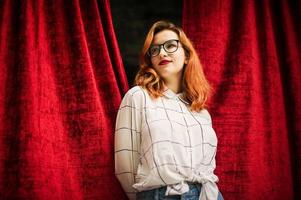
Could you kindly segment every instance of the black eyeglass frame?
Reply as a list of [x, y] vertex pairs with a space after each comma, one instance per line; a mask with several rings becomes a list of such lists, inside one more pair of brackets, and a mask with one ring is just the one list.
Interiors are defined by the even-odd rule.
[[[148, 50], [147, 52], [148, 56], [152, 58], [153, 57], [155, 57], [159, 55], [161, 51], [161, 47], [163, 47], [164, 51], [167, 53], [173, 53], [177, 51], [179, 47], [179, 42], [181, 42], [177, 39], [170, 39], [172, 40], [168, 40], [161, 44], [151, 45]], [[170, 42], [172, 41], [176, 41], [177, 42], [177, 46], [175, 50], [174, 51], [170, 51], [166, 50], [165, 45]], [[159, 49], [158, 53], [155, 55], [151, 55], [151, 48], [154, 47], [158, 47]]]

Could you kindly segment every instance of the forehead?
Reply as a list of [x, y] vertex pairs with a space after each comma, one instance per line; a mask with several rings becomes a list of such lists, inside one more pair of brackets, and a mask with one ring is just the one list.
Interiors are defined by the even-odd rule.
[[159, 32], [154, 35], [153, 42], [151, 43], [156, 44], [161, 44], [168, 40], [175, 39], [179, 39], [177, 33], [173, 32], [175, 31], [168, 30], [164, 30]]

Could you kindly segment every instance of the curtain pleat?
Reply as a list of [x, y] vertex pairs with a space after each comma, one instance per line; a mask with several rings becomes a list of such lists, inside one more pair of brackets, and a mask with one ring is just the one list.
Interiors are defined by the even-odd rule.
[[193, 42], [199, 54], [207, 76], [214, 89], [214, 93], [211, 99], [209, 109], [212, 114], [213, 122], [218, 138], [217, 167], [216, 172], [220, 179], [218, 185], [226, 199], [257, 199], [297, 199], [301, 198], [299, 187], [301, 182], [301, 96], [301, 83], [300, 79], [301, 69], [300, 51], [301, 47], [300, 26], [300, 18], [301, 2], [281, 0], [277, 1], [255, 1], [251, 0], [241, 1], [224, 1], [220, 0], [212, 1], [207, 0], [201, 1], [188, 0], [183, 2], [183, 27]]
[[125, 199], [125, 196], [114, 174], [113, 146], [114, 124], [117, 110], [123, 95], [128, 88], [128, 85], [112, 24], [109, 1], [64, 1], [60, 0], [48, 1], [43, 0], [37, 1], [0, 1], [0, 10], [0, 121], [0, 199]]

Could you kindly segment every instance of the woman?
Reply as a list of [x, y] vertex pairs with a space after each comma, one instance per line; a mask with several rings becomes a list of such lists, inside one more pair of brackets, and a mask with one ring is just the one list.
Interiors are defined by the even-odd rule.
[[147, 35], [140, 57], [140, 69], [135, 79], [136, 86], [130, 89], [124, 96], [117, 115], [115, 137], [115, 173], [123, 188], [130, 199], [146, 200], [155, 199], [185, 199], [218, 200], [223, 199], [216, 184], [218, 177], [214, 175], [217, 140], [216, 135], [212, 127], [210, 114], [205, 108], [210, 91], [210, 87], [205, 77], [197, 54], [189, 40], [182, 29], [169, 22], [159, 21], [152, 26]]

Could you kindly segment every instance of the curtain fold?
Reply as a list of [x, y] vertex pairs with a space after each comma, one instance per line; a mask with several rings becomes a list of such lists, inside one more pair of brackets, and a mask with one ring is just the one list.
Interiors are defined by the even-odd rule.
[[255, 1], [251, 0], [241, 1], [233, 1], [210, 0], [198, 1], [189, 0], [183, 2], [183, 27], [195, 45], [205, 69], [205, 73], [215, 90], [210, 102], [210, 111], [213, 117], [213, 125], [216, 130], [219, 141], [216, 172], [220, 179], [219, 186], [225, 198], [233, 200], [238, 199], [300, 199], [301, 173], [301, 84], [300, 78], [301, 70], [300, 18], [301, 2], [284, 0], [274, 1]]
[[0, 1], [0, 8], [0, 155], [0, 197], [4, 199], [125, 199], [125, 196], [114, 174], [113, 147], [113, 138], [115, 118], [120, 101], [128, 86], [112, 23], [109, 1], [105, 0], [81, 1], [35, 1]]

